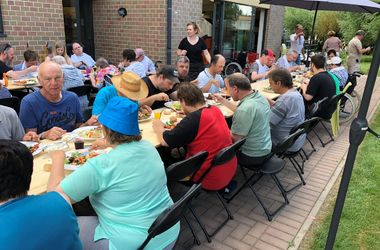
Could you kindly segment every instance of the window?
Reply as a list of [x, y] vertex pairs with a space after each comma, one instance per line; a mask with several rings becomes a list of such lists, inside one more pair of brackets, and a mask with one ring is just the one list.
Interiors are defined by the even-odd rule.
[[2, 14], [1, 9], [1, 5], [0, 8], [0, 37], [2, 37], [6, 36], [4, 32], [3, 23]]

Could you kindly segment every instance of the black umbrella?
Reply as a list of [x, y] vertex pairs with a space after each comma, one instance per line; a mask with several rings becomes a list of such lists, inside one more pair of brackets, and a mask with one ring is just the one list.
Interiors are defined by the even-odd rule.
[[[333, 214], [325, 249], [331, 250], [333, 247], [339, 223], [345, 200], [346, 195], [359, 145], [361, 144], [365, 136], [366, 132], [370, 132], [379, 138], [379, 135], [369, 128], [366, 118], [370, 101], [378, 72], [380, 63], [380, 33], [377, 29], [378, 37], [374, 50], [371, 64], [358, 115], [351, 124], [349, 138], [350, 144], [348, 153], [343, 172], [342, 178], [339, 189]], [[367, 0], [353, 0], [349, 1], [339, 0], [289, 0], [260, 0], [261, 3], [294, 7], [312, 10], [317, 10], [314, 17], [313, 28], [314, 29], [316, 14], [318, 10], [352, 11], [353, 12], [366, 12], [371, 13], [380, 12], [380, 5]]]

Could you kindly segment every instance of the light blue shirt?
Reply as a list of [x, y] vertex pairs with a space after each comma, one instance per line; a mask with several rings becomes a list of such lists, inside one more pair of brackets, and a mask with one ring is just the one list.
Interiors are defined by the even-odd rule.
[[130, 71], [133, 72], [141, 77], [141, 78], [146, 77], [146, 70], [144, 64], [140, 63], [142, 62], [134, 61], [127, 67], [125, 69], [126, 72]]
[[[95, 230], [94, 241], [104, 238], [109, 240], [109, 249], [137, 249], [147, 236], [149, 227], [161, 212], [173, 204], [166, 185], [167, 181], [163, 163], [155, 147], [147, 141], [142, 140], [137, 142], [126, 143], [119, 145], [108, 153], [100, 155], [87, 161], [86, 164], [65, 178], [60, 184], [64, 192], [73, 200], [79, 201], [88, 196], [93, 207], [99, 219], [99, 224]], [[176, 225], [151, 240], [145, 249], [163, 249], [175, 240], [179, 233], [179, 222]]]
[[[66, 90], [73, 87], [83, 86], [84, 85], [85, 77], [81, 74], [80, 70], [75, 67], [74, 66], [65, 64], [66, 65], [61, 65], [62, 71], [63, 69], [64, 79], [63, 90]], [[82, 111], [82, 112], [87, 108], [89, 103], [88, 98], [87, 96], [80, 96], [79, 99]]]
[[277, 67], [280, 68], [288, 69], [289, 68], [296, 65], [296, 63], [294, 62], [290, 62], [287, 60], [287, 56], [286, 55], [282, 56], [282, 57], [278, 59], [277, 63]]
[[219, 93], [221, 88], [225, 87], [224, 86], [224, 82], [222, 77], [220, 74], [216, 74], [215, 77], [215, 78], [209, 73], [209, 69], [207, 68], [200, 73], [199, 74], [197, 78], [198, 82], [198, 86], [199, 88], [203, 88], [210, 80], [214, 79], [218, 81], [220, 85], [220, 89], [213, 84], [212, 84], [209, 90], [208, 89], [208, 93]]
[[145, 55], [144, 56], [144, 57], [142, 61], [140, 62], [144, 65], [146, 72], [153, 73], [153, 74], [157, 72], [156, 71], [155, 66], [153, 62], [150, 58]]
[[71, 59], [73, 63], [76, 63], [82, 61], [89, 67], [93, 67], [95, 64], [95, 62], [93, 58], [89, 55], [85, 53], [83, 53], [83, 54], [79, 56], [75, 55], [76, 54], [71, 55]]

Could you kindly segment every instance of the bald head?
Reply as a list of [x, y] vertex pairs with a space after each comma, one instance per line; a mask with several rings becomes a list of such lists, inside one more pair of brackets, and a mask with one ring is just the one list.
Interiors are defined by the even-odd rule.
[[55, 62], [51, 61], [47, 61], [40, 64], [38, 71], [38, 76], [39, 78], [45, 75], [49, 72], [54, 71], [58, 71], [60, 75], [63, 75], [63, 73], [60, 65]]
[[236, 86], [238, 89], [243, 90], [251, 90], [251, 85], [249, 80], [244, 74], [240, 73], [234, 73], [228, 76], [227, 75], [226, 81], [230, 87]]

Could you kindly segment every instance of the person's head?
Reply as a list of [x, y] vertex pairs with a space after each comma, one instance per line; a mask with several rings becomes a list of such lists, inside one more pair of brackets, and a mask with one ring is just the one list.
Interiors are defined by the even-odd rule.
[[213, 73], [220, 74], [222, 73], [226, 62], [224, 56], [220, 55], [221, 54], [216, 54], [211, 57], [210, 67], [209, 70]]
[[337, 57], [333, 57], [326, 62], [327, 66], [331, 69], [335, 68], [340, 67], [342, 63], [342, 59], [340, 57], [336, 56]]
[[123, 74], [112, 77], [111, 80], [113, 84], [116, 89], [119, 96], [126, 97], [133, 100], [139, 100], [148, 96], [148, 88], [145, 82], [136, 74], [133, 72], [129, 71], [127, 72], [123, 72]]
[[197, 26], [196, 22], [190, 22], [188, 23], [187, 24], [187, 33], [189, 37], [195, 36], [195, 35], [200, 33], [200, 29], [198, 25]]
[[286, 55], [288, 62], [294, 62], [296, 61], [298, 56], [298, 52], [294, 50], [291, 50], [291, 49], [287, 51]]
[[38, 63], [38, 56], [37, 52], [30, 50], [26, 50], [23, 54], [25, 62], [26, 67], [28, 68], [32, 66], [36, 66]]
[[178, 73], [179, 77], [183, 78], [187, 77], [189, 73], [190, 61], [188, 57], [186, 56], [178, 56], [176, 62], [176, 69]]
[[159, 89], [160, 91], [164, 92], [169, 90], [173, 88], [176, 83], [179, 83], [178, 74], [178, 72], [176, 72], [174, 67], [167, 65], [165, 65], [157, 72], [155, 76], [157, 81], [157, 83], [155, 87]]
[[72, 51], [75, 55], [80, 56], [83, 54], [83, 47], [80, 43], [76, 42], [75, 41], [72, 45]]
[[261, 63], [266, 65], [270, 64], [270, 61], [272, 61], [272, 64], [275, 59], [275, 57], [273, 51], [269, 48], [264, 50], [263, 50], [261, 54], [260, 59]]
[[333, 57], [337, 56], [337, 52], [333, 49], [330, 49], [327, 53], [327, 58], [330, 59]]
[[0, 202], [6, 201], [10, 199], [20, 197], [26, 195], [28, 190], [30, 186], [31, 178], [33, 171], [33, 158], [32, 154], [28, 148], [24, 145], [19, 142], [15, 141], [7, 140], [0, 140]]
[[[54, 55], [61, 55], [59, 56], [67, 57], [66, 46], [66, 44], [62, 41], [57, 41], [55, 44], [55, 50], [53, 52]], [[75, 45], [76, 46], [75, 48], [79, 47], [77, 46], [79, 45]], [[73, 45], [73, 51], [74, 49], [74, 43]]]
[[234, 101], [239, 101], [242, 96], [242, 94], [252, 91], [252, 88], [249, 80], [244, 74], [240, 73], [234, 73], [232, 74], [227, 76], [226, 81], [225, 80], [226, 84], [227, 91]]
[[295, 33], [298, 34], [303, 32], [304, 30], [302, 25], [301, 24], [297, 24], [295, 27]]
[[12, 62], [14, 58], [14, 50], [12, 46], [8, 43], [4, 43], [0, 45], [0, 60], [4, 62], [5, 64], [10, 65]]
[[95, 67], [101, 68], [105, 68], [109, 66], [109, 64], [107, 60], [105, 58], [101, 57], [99, 58], [98, 58], [95, 65], [97, 66]]
[[329, 30], [327, 34], [328, 36], [329, 37], [334, 37], [335, 36], [335, 32], [331, 30], [330, 31]]
[[136, 55], [134, 51], [135, 50], [129, 49], [125, 49], [124, 51], [123, 49], [122, 56], [124, 61], [124, 65], [127, 66], [131, 63], [131, 62], [136, 61]]
[[106, 107], [99, 117], [98, 119], [100, 124], [102, 124], [105, 138], [109, 143], [113, 145], [117, 145], [125, 143], [129, 143], [135, 141], [140, 141], [142, 137], [141, 136], [138, 121], [138, 111], [139, 107], [137, 102], [130, 100], [127, 98], [117, 96], [112, 98], [108, 103]]
[[189, 114], [189, 107], [197, 107], [205, 105], [205, 101], [204, 96], [201, 90], [196, 85], [189, 83], [184, 83], [179, 85], [181, 86], [178, 88], [177, 95], [178, 99], [185, 114]]
[[365, 31], [363, 30], [358, 30], [356, 33], [356, 37], [360, 40], [364, 39], [365, 35]]
[[56, 63], [60, 65], [64, 65], [67, 64], [67, 63], [64, 57], [59, 55], [55, 55], [57, 56], [54, 56], [51, 60]]
[[277, 93], [281, 94], [285, 91], [292, 88], [293, 86], [292, 77], [289, 71], [288, 70], [279, 68], [280, 69], [275, 69], [268, 74], [269, 82], [271, 87], [275, 93]]
[[43, 63], [39, 66], [38, 73], [38, 80], [41, 86], [42, 86], [41, 93], [44, 97], [51, 101], [51, 100], [55, 100], [60, 99], [64, 80], [63, 73], [60, 65], [52, 61], [48, 61]]
[[315, 72], [317, 70], [324, 69], [326, 60], [325, 61], [325, 57], [321, 54], [317, 54], [311, 57], [311, 68], [312, 72]]
[[136, 60], [141, 62], [144, 58], [145, 54], [144, 50], [141, 48], [136, 48], [134, 51], [136, 55]]

